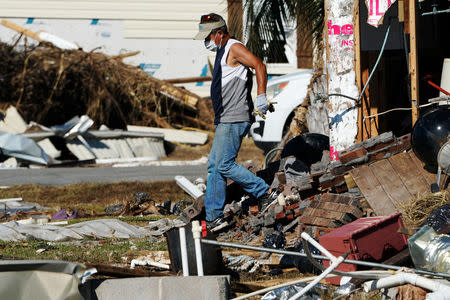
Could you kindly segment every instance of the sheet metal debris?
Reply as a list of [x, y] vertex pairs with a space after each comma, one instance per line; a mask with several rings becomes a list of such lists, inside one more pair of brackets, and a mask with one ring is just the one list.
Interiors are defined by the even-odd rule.
[[141, 238], [156, 235], [160, 235], [164, 232], [156, 232], [152, 226], [148, 227], [142, 227], [131, 225], [125, 222], [115, 219], [97, 219], [78, 223], [66, 226], [24, 224], [20, 224], [16, 221], [12, 221], [0, 224], [0, 240], [7, 241], [19, 241], [31, 238], [38, 240], [49, 241], [63, 241], [73, 239], [82, 239], [86, 237], [99, 238]]
[[14, 299], [23, 300], [27, 299], [46, 300], [69, 299], [78, 300], [84, 299], [78, 288], [86, 278], [96, 272], [92, 269], [86, 270], [85, 266], [80, 264], [61, 261], [39, 260], [2, 260], [0, 263], [0, 293], [3, 299]]
[[52, 163], [51, 158], [43, 151], [41, 147], [32, 140], [28, 138], [15, 134], [8, 133], [0, 131], [0, 153], [1, 155], [14, 157], [29, 162], [45, 165], [48, 165]]

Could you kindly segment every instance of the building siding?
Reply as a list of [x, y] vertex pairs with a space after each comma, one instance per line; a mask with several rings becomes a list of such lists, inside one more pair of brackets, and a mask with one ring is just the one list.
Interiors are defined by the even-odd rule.
[[53, 0], [40, 1], [22, 0], [0, 0], [0, 18], [7, 18], [65, 19], [71, 19], [80, 20], [84, 19], [119, 20], [124, 22], [124, 38], [182, 38], [191, 39], [195, 34], [198, 27], [199, 15], [211, 12], [220, 14], [227, 19], [227, 2], [223, 0], [204, 0], [200, 1], [184, 0], [169, 1], [143, 0], [122, 1], [116, 0], [92, 0], [88, 1], [74, 0], [67, 1]]

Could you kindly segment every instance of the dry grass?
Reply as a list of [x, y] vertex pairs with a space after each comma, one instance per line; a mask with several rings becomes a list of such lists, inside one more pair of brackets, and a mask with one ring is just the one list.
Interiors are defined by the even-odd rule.
[[10, 198], [21, 197], [25, 201], [38, 203], [41, 205], [49, 207], [54, 211], [64, 208], [76, 209], [85, 213], [93, 215], [103, 214], [106, 207], [115, 204], [124, 203], [129, 199], [137, 192], [144, 192], [148, 194], [150, 198], [156, 202], [163, 202], [169, 200], [176, 202], [190, 197], [172, 181], [161, 181], [159, 182], [131, 182], [105, 183], [98, 184], [90, 183], [77, 184], [53, 187], [51, 186], [27, 185], [22, 185], [12, 186], [2, 191], [2, 198]]
[[430, 214], [433, 210], [437, 208], [450, 202], [450, 191], [447, 190], [436, 193], [427, 194], [420, 197], [416, 197], [405, 203], [398, 203], [405, 212], [402, 216], [402, 218], [407, 228], [416, 228], [420, 226]]

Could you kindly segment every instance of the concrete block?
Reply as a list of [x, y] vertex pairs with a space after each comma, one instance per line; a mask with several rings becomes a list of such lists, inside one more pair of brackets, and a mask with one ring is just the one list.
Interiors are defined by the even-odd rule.
[[187, 277], [151, 277], [129, 278], [120, 279], [92, 280], [87, 281], [81, 289], [86, 300], [91, 300], [96, 299], [101, 300], [105, 299], [110, 300], [118, 299], [123, 300], [141, 299], [156, 300], [176, 300], [181, 299], [186, 300], [190, 299], [194, 300], [224, 299], [228, 299], [230, 294], [230, 280], [229, 276], [205, 276], [201, 277], [193, 276]]

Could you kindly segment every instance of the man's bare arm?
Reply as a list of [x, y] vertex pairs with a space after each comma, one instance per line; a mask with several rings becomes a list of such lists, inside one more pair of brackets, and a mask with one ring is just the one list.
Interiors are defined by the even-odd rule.
[[246, 47], [241, 44], [236, 43], [231, 46], [229, 54], [229, 59], [230, 63], [229, 64], [233, 67], [237, 66], [237, 62], [238, 63], [245, 65], [254, 69], [256, 74], [257, 88], [257, 95], [261, 94], [266, 93], [267, 80], [267, 76], [266, 67], [264, 63], [247, 49]]

